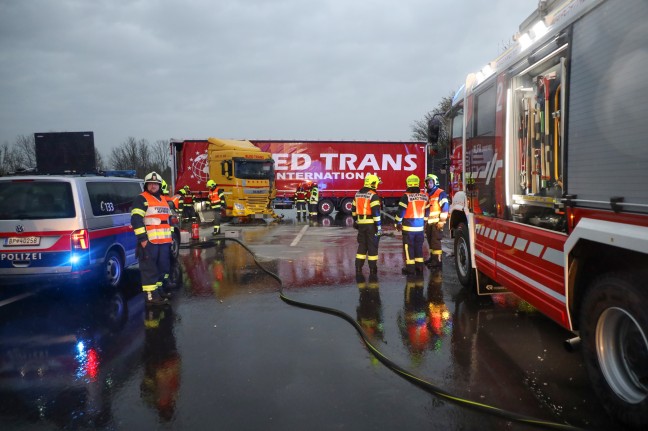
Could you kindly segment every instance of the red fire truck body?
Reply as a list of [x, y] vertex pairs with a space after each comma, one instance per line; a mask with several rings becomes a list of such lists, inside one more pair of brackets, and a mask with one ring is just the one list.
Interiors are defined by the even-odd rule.
[[250, 140], [264, 152], [271, 153], [275, 163], [275, 186], [277, 190], [276, 202], [292, 202], [297, 187], [301, 184], [308, 186], [317, 184], [319, 191], [318, 212], [323, 215], [330, 215], [334, 209], [350, 215], [353, 198], [356, 192], [363, 186], [363, 180], [367, 173], [375, 173], [380, 177], [382, 182], [377, 189], [386, 206], [394, 206], [403, 194], [406, 187], [406, 178], [414, 173], [419, 176], [422, 182], [426, 174], [427, 158], [425, 142], [338, 141], [308, 141]]
[[552, 319], [579, 336], [569, 342], [580, 341], [586, 365], [595, 390], [611, 413], [628, 426], [648, 427], [648, 289], [645, 279], [648, 274], [648, 155], [645, 139], [648, 134], [648, 83], [645, 79], [648, 8], [643, 0], [557, 0], [545, 2], [521, 25], [514, 45], [476, 74], [470, 74], [455, 96], [450, 114], [452, 121], [450, 188], [452, 199], [450, 222], [455, 244], [456, 268], [460, 281], [467, 287], [476, 287], [480, 293], [512, 291]]

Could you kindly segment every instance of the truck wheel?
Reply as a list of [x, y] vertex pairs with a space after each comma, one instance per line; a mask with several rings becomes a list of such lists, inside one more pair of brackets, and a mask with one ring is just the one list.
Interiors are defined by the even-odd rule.
[[467, 288], [473, 288], [475, 284], [475, 271], [472, 267], [472, 263], [468, 228], [466, 224], [460, 222], [455, 231], [454, 251], [456, 272], [459, 280], [462, 285]]
[[352, 213], [353, 199], [351, 198], [346, 198], [344, 199], [343, 199], [341, 204], [340, 206], [340, 210], [343, 214], [347, 214], [348, 215]]
[[123, 269], [123, 263], [119, 254], [114, 250], [110, 250], [105, 257], [101, 282], [106, 287], [115, 288], [119, 286], [122, 277]]
[[329, 215], [333, 212], [334, 208], [334, 206], [331, 200], [327, 199], [323, 199], [318, 202], [318, 212], [323, 215]]
[[582, 341], [582, 350], [586, 368], [595, 391], [609, 413], [625, 424], [641, 429], [648, 427], [648, 315], [645, 311], [648, 306], [648, 292], [645, 288], [645, 282], [648, 271], [640, 274], [631, 275], [622, 273], [616, 273], [602, 276], [593, 283], [587, 293], [580, 311], [580, 333]]

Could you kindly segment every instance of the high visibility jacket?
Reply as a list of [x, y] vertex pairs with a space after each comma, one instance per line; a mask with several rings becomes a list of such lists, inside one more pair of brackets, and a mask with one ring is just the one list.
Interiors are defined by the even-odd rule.
[[408, 191], [400, 198], [397, 214], [395, 218], [397, 224], [402, 224], [403, 231], [416, 232], [423, 232], [426, 220], [429, 214], [429, 206], [428, 195], [425, 193], [421, 193], [420, 188], [412, 187], [406, 190]]
[[146, 240], [156, 244], [172, 243], [171, 230], [169, 222], [170, 209], [167, 200], [162, 197], [155, 196], [146, 191], [136, 197], [131, 214], [131, 224], [139, 242]]
[[367, 187], [363, 187], [356, 193], [352, 207], [352, 215], [355, 221], [359, 224], [374, 224], [377, 226], [381, 226], [381, 216], [380, 211], [381, 201], [375, 190]]
[[219, 190], [215, 188], [209, 191], [209, 199], [211, 203], [211, 208], [214, 209], [220, 209], [221, 207], [221, 200]]
[[306, 192], [302, 190], [297, 190], [299, 191], [296, 191], [294, 196], [295, 200], [295, 202], [306, 202]]
[[443, 189], [436, 187], [432, 189], [428, 189], [429, 201], [430, 208], [428, 222], [430, 224], [441, 222], [445, 223], [448, 217], [449, 203], [447, 195]]
[[315, 187], [310, 190], [309, 201], [310, 204], [317, 204], [319, 200], [319, 193], [317, 188]]
[[175, 209], [180, 210], [180, 202], [181, 196], [178, 194], [177, 194], [172, 197], [171, 196], [171, 201], [173, 204]]

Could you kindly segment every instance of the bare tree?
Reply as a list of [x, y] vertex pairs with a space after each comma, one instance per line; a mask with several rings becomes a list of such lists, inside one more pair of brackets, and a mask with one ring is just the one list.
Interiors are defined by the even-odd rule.
[[106, 170], [106, 167], [104, 163], [103, 158], [99, 151], [95, 148], [95, 160], [96, 168], [98, 171], [102, 171]]
[[[452, 95], [443, 97], [436, 107], [433, 110], [426, 113], [422, 120], [416, 120], [412, 126], [412, 139], [418, 141], [423, 141], [431, 143], [434, 149], [438, 151], [444, 150], [448, 146], [450, 137], [450, 120], [444, 116], [450, 110], [452, 102]], [[438, 140], [435, 142], [431, 142], [430, 129], [429, 130], [430, 123], [435, 117], [441, 121], [441, 126], [439, 133]]]
[[113, 149], [110, 158], [110, 163], [113, 168], [119, 170], [135, 170], [138, 177], [142, 178], [153, 169], [152, 154], [149, 142], [145, 139], [136, 140], [134, 137], [129, 137], [121, 146]]
[[152, 146], [151, 150], [151, 154], [152, 170], [157, 171], [163, 178], [167, 178], [170, 174], [170, 169], [169, 165], [170, 159], [169, 140], [157, 140]]
[[16, 142], [14, 146], [15, 150], [19, 156], [25, 168], [36, 168], [36, 157], [35, 140], [34, 135], [20, 135], [16, 138]]

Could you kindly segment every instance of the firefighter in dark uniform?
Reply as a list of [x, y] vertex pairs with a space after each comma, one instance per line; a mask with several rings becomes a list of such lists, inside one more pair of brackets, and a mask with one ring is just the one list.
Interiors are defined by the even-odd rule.
[[448, 196], [444, 190], [438, 187], [439, 181], [438, 177], [433, 174], [428, 174], [425, 180], [426, 191], [429, 197], [429, 201], [430, 211], [426, 227], [426, 231], [430, 254], [430, 258], [424, 263], [430, 267], [441, 267], [442, 263], [442, 251], [441, 240], [443, 237], [443, 229], [448, 216], [449, 204]]
[[361, 273], [366, 259], [370, 270], [370, 275], [377, 275], [377, 269], [379, 239], [382, 234], [381, 219], [381, 201], [376, 191], [379, 183], [381, 182], [379, 177], [374, 174], [367, 174], [364, 181], [364, 186], [355, 195], [352, 207], [352, 216], [354, 220], [354, 226], [358, 231], [357, 239], [358, 245], [355, 262], [356, 274]]
[[317, 218], [318, 211], [319, 193], [317, 184], [313, 184], [310, 190], [308, 200], [309, 215], [311, 219]]
[[306, 205], [307, 193], [305, 192], [302, 184], [299, 184], [294, 196], [297, 213], [297, 218], [298, 220], [303, 216], [306, 220], [306, 212], [307, 214]]
[[137, 251], [141, 276], [142, 289], [146, 296], [146, 304], [158, 305], [165, 303], [167, 294], [166, 287], [170, 271], [170, 248], [172, 240], [171, 228], [169, 224], [170, 209], [166, 200], [162, 198], [160, 190], [162, 179], [156, 172], [152, 172], [145, 176], [144, 192], [135, 197], [131, 214], [131, 223], [138, 242]]
[[194, 207], [194, 197], [188, 185], [186, 185], [179, 191], [182, 195], [179, 203], [182, 209], [182, 217], [184, 221], [190, 224], [196, 219], [196, 213]]
[[425, 235], [424, 231], [429, 212], [428, 195], [421, 192], [419, 176], [411, 175], [406, 179], [407, 191], [400, 199], [397, 213], [395, 219], [395, 226], [398, 231], [402, 231], [402, 237], [404, 253], [405, 265], [402, 272], [411, 276], [417, 272], [422, 273], [424, 265], [423, 254], [423, 245], [425, 241]]
[[210, 180], [206, 183], [209, 190], [209, 199], [211, 204], [211, 208], [214, 212], [213, 233], [214, 236], [220, 234], [221, 212], [222, 208], [222, 204], [221, 197], [223, 194], [222, 190], [218, 189], [218, 188], [214, 180]]

